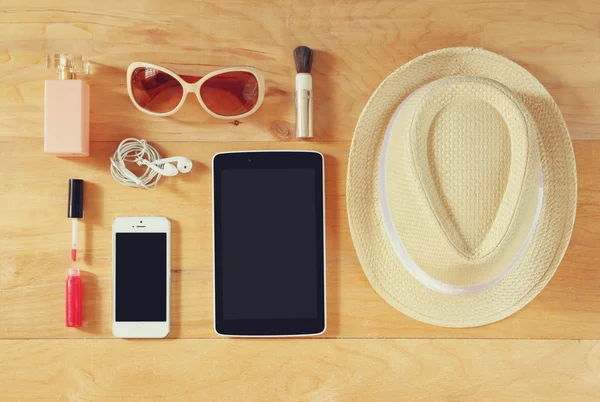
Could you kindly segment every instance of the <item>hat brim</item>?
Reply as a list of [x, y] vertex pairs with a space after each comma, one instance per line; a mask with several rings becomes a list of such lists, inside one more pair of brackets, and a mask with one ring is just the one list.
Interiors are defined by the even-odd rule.
[[[428, 53], [404, 65], [387, 77], [369, 99], [357, 123], [350, 151], [347, 179], [347, 204], [351, 235], [362, 267], [373, 288], [392, 306], [412, 318], [435, 325], [450, 327], [475, 327], [498, 321], [521, 309], [539, 293], [552, 277], [564, 255], [572, 233], [576, 209], [576, 166], [570, 137], [561, 113], [553, 99], [540, 82], [522, 67], [506, 58], [480, 48], [461, 47], [444, 49]], [[380, 205], [378, 183], [379, 155], [387, 125], [395, 110], [406, 97], [420, 87], [432, 81], [454, 75], [486, 77], [500, 82], [520, 97], [537, 124], [541, 163], [544, 179], [544, 198], [539, 223], [528, 247], [520, 262], [501, 282], [483, 292], [465, 296], [448, 295], [433, 291], [419, 283], [403, 266], [396, 254], [385, 230]]]

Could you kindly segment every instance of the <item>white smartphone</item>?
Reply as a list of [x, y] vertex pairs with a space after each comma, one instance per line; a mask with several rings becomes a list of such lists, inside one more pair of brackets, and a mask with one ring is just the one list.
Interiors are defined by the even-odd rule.
[[166, 217], [117, 217], [113, 223], [113, 276], [112, 331], [114, 336], [121, 338], [165, 338], [170, 330], [170, 277], [171, 243], [171, 225]]

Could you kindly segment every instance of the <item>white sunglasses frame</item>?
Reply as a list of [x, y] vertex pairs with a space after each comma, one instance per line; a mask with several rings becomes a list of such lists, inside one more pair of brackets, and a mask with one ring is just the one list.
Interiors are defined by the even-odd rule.
[[[212, 116], [219, 119], [228, 120], [240, 119], [248, 116], [256, 112], [263, 102], [265, 93], [265, 82], [263, 73], [259, 70], [255, 68], [246, 66], [240, 67], [232, 67], [216, 70], [204, 76], [196, 83], [189, 83], [183, 80], [179, 75], [168, 69], [154, 64], [143, 62], [134, 62], [128, 67], [127, 74], [127, 88], [130, 99], [136, 108], [145, 113], [150, 115], [163, 117], [170, 116], [177, 112], [184, 104], [189, 93], [194, 93], [202, 107]], [[249, 111], [240, 115], [230, 116], [225, 116], [217, 114], [210, 110], [203, 101], [200, 95], [200, 89], [203, 83], [215, 76], [230, 72], [248, 72], [256, 77], [258, 84], [258, 99], [256, 105]], [[138, 68], [151, 68], [169, 75], [176, 79], [180, 83], [183, 88], [183, 95], [181, 100], [177, 106], [171, 111], [163, 113], [158, 113], [147, 110], [138, 104], [133, 95], [132, 82], [132, 78], [133, 72]]]

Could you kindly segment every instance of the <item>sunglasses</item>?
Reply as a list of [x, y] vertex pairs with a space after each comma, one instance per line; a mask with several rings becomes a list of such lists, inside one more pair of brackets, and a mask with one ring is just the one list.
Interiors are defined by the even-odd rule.
[[129, 67], [127, 73], [127, 86], [130, 99], [138, 109], [148, 114], [158, 116], [170, 116], [181, 108], [188, 94], [194, 92], [201, 106], [213, 117], [224, 119], [234, 119], [241, 118], [251, 115], [260, 107], [264, 98], [265, 86], [263, 74], [257, 69], [250, 67], [234, 67], [217, 70], [205, 76], [180, 76], [168, 69], [157, 65], [140, 62], [134, 62]]

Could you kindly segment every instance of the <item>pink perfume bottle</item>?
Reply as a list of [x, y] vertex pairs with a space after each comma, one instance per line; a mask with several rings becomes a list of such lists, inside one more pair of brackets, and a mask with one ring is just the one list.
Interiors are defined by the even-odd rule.
[[45, 117], [44, 152], [61, 156], [89, 156], [90, 101], [89, 86], [83, 81], [76, 79], [76, 74], [89, 74], [89, 64], [87, 60], [80, 56], [68, 54], [48, 54], [45, 59], [48, 68], [58, 73], [58, 80], [45, 80]]

